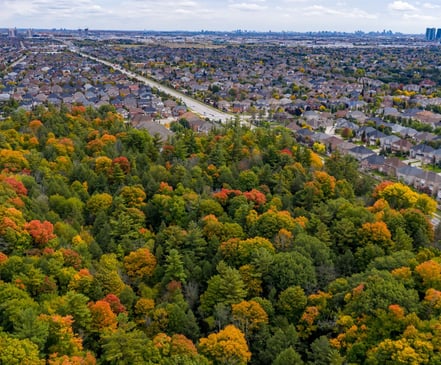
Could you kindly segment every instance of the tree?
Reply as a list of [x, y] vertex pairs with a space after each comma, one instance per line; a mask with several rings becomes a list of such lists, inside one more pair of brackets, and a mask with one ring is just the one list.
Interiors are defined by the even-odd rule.
[[33, 239], [36, 244], [42, 246], [47, 244], [51, 240], [57, 237], [53, 232], [54, 228], [53, 224], [51, 222], [47, 221], [42, 222], [38, 220], [33, 220], [25, 225], [25, 228], [29, 233]]
[[100, 300], [96, 302], [92, 302], [88, 305], [91, 315], [91, 330], [99, 333], [105, 330], [111, 331], [115, 331], [117, 327], [117, 318], [116, 314], [112, 311], [111, 306], [108, 301]]
[[136, 303], [134, 307], [134, 311], [136, 318], [136, 322], [139, 324], [144, 324], [148, 322], [149, 318], [150, 315], [155, 307], [155, 303], [153, 299], [145, 298], [140, 298]]
[[151, 276], [156, 266], [156, 257], [152, 254], [148, 248], [141, 248], [132, 252], [124, 258], [124, 266], [129, 276], [132, 280], [142, 280], [143, 278], [147, 278]]
[[95, 194], [90, 197], [86, 204], [87, 209], [91, 215], [96, 216], [99, 212], [103, 211], [105, 212], [111, 207], [113, 200], [112, 196], [110, 194], [104, 193], [97, 193], [99, 194]]
[[82, 294], [73, 291], [69, 291], [64, 296], [57, 298], [59, 300], [54, 300], [53, 306], [57, 313], [63, 316], [71, 316], [73, 320], [72, 329], [77, 333], [82, 333], [89, 330], [90, 325], [91, 321], [91, 314], [90, 310], [88, 306], [89, 298]]
[[100, 288], [103, 290], [104, 294], [113, 293], [119, 295], [123, 289], [124, 289], [125, 285], [118, 273], [121, 265], [117, 259], [115, 254], [103, 254], [96, 268], [96, 273], [94, 276], [95, 282], [99, 284]]
[[126, 313], [126, 309], [124, 305], [121, 302], [119, 298], [115, 295], [111, 293], [107, 295], [106, 296], [103, 300], [104, 301], [108, 303], [109, 303], [111, 310], [117, 315], [118, 315], [122, 313]]
[[268, 211], [257, 217], [257, 219], [252, 226], [251, 231], [253, 235], [262, 237], [267, 238], [271, 240], [276, 236], [281, 229], [286, 229], [287, 231], [291, 231], [295, 229], [298, 224], [288, 211], [278, 211], [268, 210]]
[[161, 357], [158, 350], [142, 331], [136, 329], [130, 330], [130, 326], [129, 328], [120, 328], [115, 331], [102, 333], [102, 347], [103, 351], [102, 358], [107, 363], [113, 365], [149, 364], [161, 364]]
[[48, 365], [96, 365], [96, 358], [89, 352], [88, 352], [84, 355], [77, 355], [69, 356], [65, 355], [59, 356], [59, 355], [55, 353], [50, 355], [50, 357], [48, 361]]
[[44, 321], [40, 318], [38, 318], [39, 312], [33, 308], [25, 308], [20, 314], [17, 323], [14, 323], [14, 337], [22, 340], [27, 339], [31, 341], [38, 346], [39, 350], [43, 350], [48, 337], [49, 331], [49, 324]]
[[[14, 284], [10, 283], [2, 283], [0, 286], [0, 324], [4, 330], [11, 331], [15, 324], [19, 323], [24, 311], [31, 309], [37, 311], [38, 309], [38, 303], [34, 301], [26, 291], [19, 288], [22, 284], [22, 280], [17, 280]], [[14, 260], [10, 259], [8, 260], [12, 265]]]
[[244, 334], [247, 339], [251, 333], [256, 330], [262, 325], [268, 323], [268, 316], [267, 314], [260, 304], [255, 301], [251, 300], [252, 301], [243, 301], [236, 304], [232, 304], [232, 315], [233, 321], [236, 325]]
[[172, 248], [166, 258], [166, 266], [165, 273], [163, 279], [163, 283], [167, 283], [174, 280], [185, 284], [187, 275], [186, 275], [183, 264], [181, 255], [180, 255], [178, 250]]
[[6, 333], [0, 332], [0, 363], [4, 364], [13, 365], [19, 365], [23, 364], [34, 365], [41, 365], [46, 364], [44, 360], [40, 359], [37, 345], [27, 339], [22, 340], [14, 338]]
[[209, 359], [213, 361], [215, 365], [244, 365], [248, 363], [251, 358], [251, 354], [249, 351], [248, 346], [243, 333], [239, 329], [232, 325], [228, 325], [222, 330], [217, 333], [210, 334], [208, 337], [200, 339], [199, 346], [200, 351]]
[[200, 308], [203, 314], [210, 314], [215, 305], [221, 303], [227, 305], [229, 305], [237, 303], [244, 299], [246, 295], [245, 285], [240, 275], [239, 271], [228, 266], [224, 262], [220, 262], [217, 267], [219, 274], [212, 277], [208, 280], [208, 286], [206, 291], [200, 296], [201, 306]]
[[19, 172], [25, 169], [29, 168], [29, 164], [28, 160], [24, 157], [23, 152], [19, 151], [15, 151], [6, 149], [0, 149], [0, 168], [5, 169], [9, 171], [17, 171]]
[[356, 160], [351, 156], [347, 154], [343, 155], [338, 152], [334, 152], [329, 159], [326, 159], [325, 165], [325, 169], [329, 174], [333, 176], [338, 180], [346, 180], [353, 186], [357, 186], [357, 182], [359, 178], [358, 168], [358, 164]]
[[285, 326], [285, 323], [279, 323], [283, 327], [274, 328], [274, 332], [271, 337], [270, 334], [264, 340], [264, 342], [261, 346], [257, 347], [253, 353], [260, 361], [261, 364], [272, 364], [277, 355], [284, 351], [286, 349], [290, 347], [296, 348], [299, 343], [299, 336], [296, 330], [294, 325]]
[[243, 240], [233, 238], [225, 242], [220, 245], [219, 249], [223, 257], [227, 262], [236, 266], [240, 266], [245, 264], [249, 262], [252, 257], [254, 252], [259, 249], [267, 250], [270, 253], [274, 253], [275, 251], [274, 247], [271, 242], [267, 239], [262, 237], [256, 237]]
[[404, 338], [395, 340], [391, 339], [386, 339], [373, 348], [368, 353], [367, 363], [374, 365], [386, 364], [390, 363], [397, 364], [431, 364], [429, 352], [430, 346], [429, 342], [425, 343], [420, 341], [413, 343], [407, 339]]
[[276, 254], [268, 272], [264, 279], [267, 283], [279, 290], [284, 290], [291, 286], [299, 286], [308, 290], [310, 290], [316, 286], [317, 282], [315, 270], [311, 260], [297, 252], [282, 252]]
[[290, 347], [280, 352], [282, 353], [278, 354], [276, 358], [272, 364], [275, 365], [303, 365], [304, 363], [302, 360], [300, 355], [291, 347]]
[[392, 208], [399, 210], [401, 209], [416, 208], [421, 210], [424, 214], [429, 215], [433, 214], [436, 209], [436, 201], [425, 194], [421, 194], [413, 191], [410, 187], [401, 183], [395, 183], [391, 184], [388, 184], [383, 188], [379, 190], [377, 188], [376, 192], [379, 198], [382, 198], [386, 200]]
[[322, 336], [317, 339], [311, 344], [311, 351], [307, 357], [311, 359], [311, 363], [319, 365], [341, 365], [344, 363], [344, 359], [339, 355], [338, 351], [331, 346], [327, 337], [326, 336]]
[[122, 199], [124, 203], [127, 207], [141, 208], [145, 206], [146, 193], [144, 191], [142, 187], [143, 186], [124, 186], [121, 190], [119, 194], [119, 195]]
[[391, 239], [391, 234], [387, 226], [384, 222], [379, 221], [373, 223], [367, 222], [363, 224], [361, 228], [358, 232], [359, 233], [360, 241], [365, 245], [369, 244], [369, 243], [377, 245], [388, 251], [392, 250], [393, 243]]
[[422, 246], [428, 245], [433, 242], [434, 236], [434, 231], [432, 223], [428, 219], [428, 218], [421, 213], [421, 211], [414, 209], [407, 209], [402, 212], [402, 215], [405, 221], [405, 225], [404, 228], [406, 232], [413, 240], [413, 245], [415, 249]]
[[378, 309], [386, 310], [392, 304], [397, 304], [404, 308], [409, 312], [413, 312], [417, 309], [419, 300], [418, 294], [416, 290], [406, 288], [402, 281], [395, 279], [389, 272], [374, 272], [363, 282], [359, 283], [346, 298], [347, 304], [345, 308], [345, 312], [355, 317], [362, 313], [374, 315]]
[[307, 304], [307, 297], [305, 294], [303, 289], [299, 286], [293, 286], [295, 287], [290, 287], [280, 293], [279, 298], [277, 305], [278, 308], [286, 317], [291, 323], [296, 323], [300, 318]]
[[197, 355], [197, 351], [196, 347], [193, 342], [183, 335], [179, 334], [175, 334], [170, 337], [164, 333], [160, 333], [154, 337], [153, 342], [154, 346], [159, 349], [160, 352], [163, 357], [173, 357], [177, 355], [193, 355]]
[[438, 262], [433, 260], [429, 260], [422, 263], [415, 268], [415, 272], [419, 275], [422, 280], [423, 287], [426, 289], [433, 288], [431, 289], [441, 290], [441, 264]]
[[80, 355], [82, 351], [82, 339], [74, 333], [72, 326], [73, 322], [72, 315], [63, 316], [56, 314], [51, 315], [41, 314], [40, 316], [41, 320], [49, 325], [49, 332], [44, 351], [49, 354], [57, 353], [59, 355]]

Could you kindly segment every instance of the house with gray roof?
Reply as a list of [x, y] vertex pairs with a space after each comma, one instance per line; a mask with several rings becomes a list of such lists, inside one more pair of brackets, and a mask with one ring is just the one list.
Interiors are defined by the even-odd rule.
[[419, 160], [424, 163], [432, 163], [433, 157], [434, 148], [426, 144], [419, 144], [412, 147], [409, 152], [411, 157]]
[[412, 128], [408, 127], [406, 128], [404, 128], [397, 132], [401, 137], [405, 138], [409, 137], [413, 138], [414, 136], [418, 134], [418, 131]]
[[359, 161], [363, 160], [363, 159], [375, 154], [373, 151], [363, 146], [356, 146], [348, 151], [348, 154], [352, 156], [358, 160]]
[[385, 171], [384, 170], [385, 162], [385, 157], [381, 155], [373, 154], [365, 158], [360, 161], [360, 167], [364, 170], [368, 170], [366, 171], [373, 170], [381, 172]]
[[151, 136], [155, 136], [155, 135], [159, 136], [162, 141], [167, 141], [168, 137], [173, 135], [174, 133], [160, 124], [156, 122], [152, 121], [144, 121], [136, 125], [137, 130], [138, 129], [144, 129], [148, 131]]
[[397, 178], [409, 185], [413, 186], [417, 189], [430, 191], [432, 195], [436, 195], [438, 198], [441, 197], [440, 190], [441, 192], [441, 175], [434, 172], [425, 170], [415, 167], [408, 166], [397, 169]]
[[385, 159], [384, 163], [383, 172], [390, 176], [395, 177], [397, 176], [397, 170], [408, 165], [403, 162], [402, 160], [397, 157], [393, 156], [395, 157], [390, 157]]
[[393, 135], [388, 135], [390, 136], [384, 136], [380, 138], [379, 139], [381, 148], [384, 149], [392, 149], [392, 144], [401, 140], [401, 138], [397, 136]]

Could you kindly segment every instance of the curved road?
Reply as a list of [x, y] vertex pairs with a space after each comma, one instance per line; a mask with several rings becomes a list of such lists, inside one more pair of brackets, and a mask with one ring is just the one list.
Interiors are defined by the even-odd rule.
[[[70, 49], [84, 57], [85, 57], [101, 63], [113, 68], [126, 75], [144, 83], [178, 99], [180, 99], [189, 109], [198, 114], [203, 118], [207, 118], [213, 121], [217, 121], [223, 123], [233, 120], [235, 116], [231, 114], [225, 113], [219, 110], [194, 99], [169, 87], [162, 85], [157, 82], [125, 69], [119, 65], [95, 57], [73, 49]], [[240, 116], [242, 121], [245, 117]]]

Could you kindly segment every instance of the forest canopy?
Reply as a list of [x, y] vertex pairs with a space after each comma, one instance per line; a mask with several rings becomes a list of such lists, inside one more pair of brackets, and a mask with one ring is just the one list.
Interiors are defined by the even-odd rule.
[[40, 106], [31, 112], [17, 110], [0, 123], [0, 348], [0, 363], [9, 364], [326, 364], [433, 364], [441, 362], [441, 261], [437, 233], [430, 220], [437, 207], [435, 200], [398, 182], [381, 182], [358, 172], [356, 160], [336, 153], [327, 158], [296, 142], [289, 129], [264, 127], [251, 130], [237, 123], [216, 126], [206, 135], [182, 127], [166, 141], [130, 126], [110, 107], [95, 109], [76, 106], [71, 109]]

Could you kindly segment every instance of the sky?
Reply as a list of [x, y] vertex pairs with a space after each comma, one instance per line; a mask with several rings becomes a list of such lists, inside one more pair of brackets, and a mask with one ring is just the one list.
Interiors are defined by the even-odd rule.
[[238, 29], [252, 31], [335, 31], [352, 32], [360, 30], [365, 32], [389, 30], [409, 34], [419, 34], [425, 32], [426, 27], [441, 27], [441, 0], [420, 1], [406, 0], [288, 0], [115, 0], [0, 0], [0, 28], [59, 28], [76, 29], [81, 28], [127, 30], [187, 30], [192, 31], [209, 30], [230, 31]]

